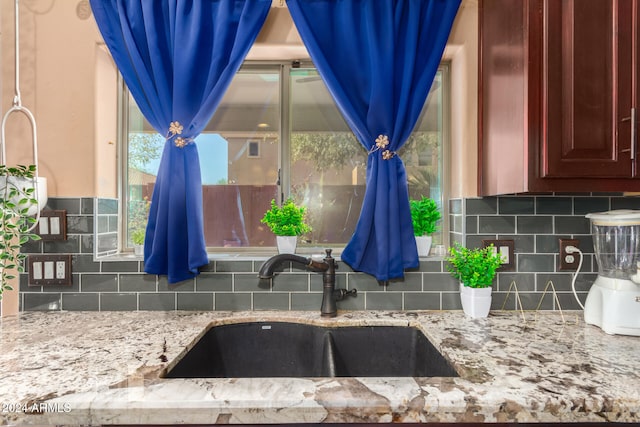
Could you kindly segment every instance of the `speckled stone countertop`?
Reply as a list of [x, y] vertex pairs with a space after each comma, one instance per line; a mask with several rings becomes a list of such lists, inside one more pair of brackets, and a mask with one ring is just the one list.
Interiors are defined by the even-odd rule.
[[[640, 337], [609, 336], [597, 328], [584, 324], [577, 313], [565, 314], [566, 324], [557, 313], [530, 314], [526, 322], [515, 312], [491, 312], [489, 319], [466, 319], [461, 312], [341, 312], [337, 318], [327, 320], [312, 312], [30, 312], [0, 322], [0, 425], [197, 424], [488, 422], [640, 422]], [[459, 378], [366, 378], [162, 379], [159, 374], [196, 340], [210, 324], [262, 321], [290, 321], [332, 326], [353, 325], [409, 325], [418, 327], [455, 367]]]

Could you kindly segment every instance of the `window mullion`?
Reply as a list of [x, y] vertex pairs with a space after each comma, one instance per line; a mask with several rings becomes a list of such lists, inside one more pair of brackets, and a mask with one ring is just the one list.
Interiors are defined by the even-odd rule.
[[279, 156], [280, 162], [280, 184], [279, 191], [281, 198], [281, 203], [291, 195], [291, 167], [290, 144], [291, 125], [290, 114], [291, 103], [290, 96], [290, 74], [291, 66], [288, 64], [283, 64], [280, 69], [280, 139], [281, 143], [279, 148], [280, 150]]

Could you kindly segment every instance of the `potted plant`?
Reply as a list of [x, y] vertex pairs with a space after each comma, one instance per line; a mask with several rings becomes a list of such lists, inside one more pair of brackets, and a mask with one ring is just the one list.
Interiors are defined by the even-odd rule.
[[31, 216], [39, 210], [39, 203], [37, 197], [42, 198], [42, 192], [36, 196], [36, 188], [34, 184], [36, 167], [34, 165], [10, 167], [0, 164], [0, 300], [4, 291], [14, 289], [9, 285], [9, 281], [15, 279], [14, 270], [19, 273], [24, 272], [24, 262], [27, 254], [21, 253], [21, 247], [30, 240], [39, 240], [40, 236], [31, 232], [37, 220]]
[[129, 204], [129, 218], [128, 222], [129, 228], [129, 238], [133, 247], [135, 255], [143, 255], [147, 223], [150, 209], [150, 202], [146, 196], [140, 200], [132, 200]]
[[492, 245], [482, 248], [474, 248], [470, 249], [457, 244], [449, 249], [449, 255], [446, 260], [448, 263], [447, 268], [451, 275], [460, 282], [461, 303], [465, 314], [473, 318], [487, 317], [491, 304], [492, 282], [503, 260]]
[[270, 209], [265, 212], [261, 222], [267, 225], [276, 236], [278, 249], [279, 253], [294, 253], [297, 245], [297, 236], [307, 232], [311, 231], [311, 227], [305, 222], [306, 207], [302, 206], [297, 206], [290, 197], [283, 203], [282, 207], [278, 206], [274, 200], [272, 200]]
[[146, 232], [146, 228], [136, 228], [131, 234], [131, 240], [134, 246], [134, 255], [143, 255], [144, 251], [144, 243]]
[[429, 255], [432, 242], [432, 235], [437, 229], [437, 223], [441, 218], [441, 214], [435, 201], [432, 199], [423, 196], [418, 200], [414, 199], [410, 200], [410, 208], [414, 233], [419, 256], [425, 257]]

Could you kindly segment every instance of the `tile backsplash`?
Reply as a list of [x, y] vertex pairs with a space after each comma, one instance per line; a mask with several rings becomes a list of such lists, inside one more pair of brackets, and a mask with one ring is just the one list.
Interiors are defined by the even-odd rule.
[[[111, 199], [77, 198], [50, 198], [47, 208], [67, 211], [67, 241], [30, 242], [22, 249], [28, 253], [72, 254], [72, 286], [28, 286], [28, 273], [20, 274], [20, 303], [23, 310], [319, 310], [322, 297], [322, 276], [288, 266], [274, 279], [272, 288], [258, 281], [257, 272], [265, 258], [237, 260], [212, 260], [195, 279], [169, 286], [165, 277], [144, 274], [142, 261], [120, 257], [115, 261], [103, 256], [117, 252], [117, 201]], [[543, 293], [549, 282], [553, 283], [562, 309], [578, 309], [571, 290], [572, 273], [558, 270], [559, 238], [577, 239], [584, 254], [583, 266], [576, 280], [576, 287], [583, 300], [597, 272], [588, 220], [583, 216], [587, 213], [625, 208], [640, 209], [640, 198], [611, 194], [557, 194], [455, 199], [449, 201], [449, 241], [463, 243], [469, 246], [480, 246], [483, 239], [514, 239], [515, 257], [513, 271], [500, 272], [494, 286], [493, 309], [501, 309], [511, 284], [516, 283], [524, 309], [535, 309], [541, 301], [541, 309], [553, 309], [557, 306], [550, 294]], [[339, 310], [436, 310], [460, 309], [458, 285], [446, 270], [446, 264], [441, 258], [429, 257], [421, 260], [419, 268], [407, 272], [404, 279], [381, 284], [369, 275], [351, 271], [345, 263], [339, 263], [337, 287], [358, 290], [358, 295], [338, 302]], [[509, 297], [506, 309], [515, 309], [515, 298]]]

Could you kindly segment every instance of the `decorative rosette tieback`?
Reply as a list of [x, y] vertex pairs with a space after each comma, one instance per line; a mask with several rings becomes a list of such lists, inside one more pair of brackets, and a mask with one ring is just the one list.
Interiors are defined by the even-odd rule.
[[[168, 132], [166, 138], [168, 140], [178, 135], [182, 135], [183, 127], [178, 121], [174, 121], [170, 123]], [[188, 144], [194, 143], [194, 138], [186, 138], [179, 136], [174, 139], [174, 143], [176, 147], [180, 148], [184, 148]]]
[[369, 155], [377, 151], [381, 151], [381, 155], [384, 161], [393, 158], [397, 153], [386, 148], [390, 143], [387, 135], [380, 135], [376, 138], [375, 143], [369, 151]]

